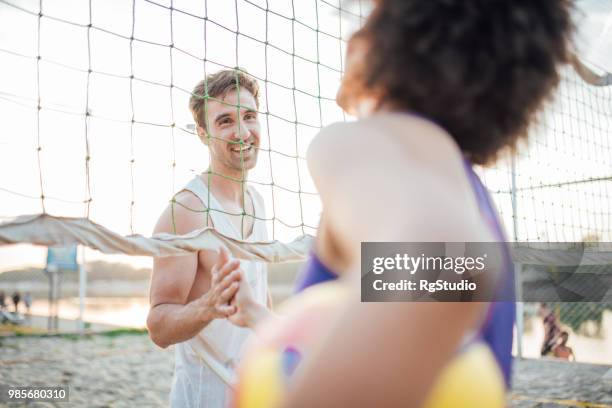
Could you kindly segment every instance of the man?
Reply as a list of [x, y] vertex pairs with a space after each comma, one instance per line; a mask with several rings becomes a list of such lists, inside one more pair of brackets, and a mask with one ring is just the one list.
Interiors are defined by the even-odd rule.
[[19, 305], [21, 298], [21, 296], [19, 292], [17, 291], [15, 291], [12, 296], [12, 300], [14, 305], [14, 313], [16, 313], [16, 315], [19, 311]]
[[[175, 343], [175, 370], [170, 398], [172, 407], [222, 407], [227, 405], [228, 388], [222, 377], [237, 366], [241, 346], [251, 332], [250, 327], [268, 313], [269, 297], [265, 264], [232, 260], [224, 249], [218, 251], [202, 250], [195, 254], [155, 259], [150, 290], [150, 308], [147, 324], [151, 338], [159, 346], [164, 348]], [[177, 194], [161, 216], [155, 228], [155, 233], [183, 234], [208, 226], [232, 238], [259, 241], [267, 240], [263, 201], [260, 195], [245, 184], [248, 173], [256, 164], [260, 139], [260, 125], [257, 112], [259, 91], [257, 81], [238, 69], [224, 70], [208, 76], [195, 87], [189, 105], [196, 123], [197, 134], [210, 150], [210, 166], [208, 171], [196, 177]]]

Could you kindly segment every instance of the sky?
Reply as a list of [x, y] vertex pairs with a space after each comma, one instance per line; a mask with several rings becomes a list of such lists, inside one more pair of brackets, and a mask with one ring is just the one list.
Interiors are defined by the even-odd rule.
[[[261, 113], [263, 139], [258, 164], [249, 177], [263, 196], [267, 208], [268, 228], [274, 238], [286, 242], [304, 233], [314, 234], [321, 207], [303, 158], [310, 141], [321, 126], [351, 118], [344, 115], [334, 101], [343, 68], [344, 40], [359, 24], [359, 7], [364, 15], [368, 2], [348, 2], [349, 12], [339, 12], [337, 0], [292, 1], [288, 0], [187, 1], [173, 0], [174, 12], [169, 11], [170, 1], [134, 0], [134, 19], [131, 1], [91, 0], [91, 23], [87, 1], [43, 0], [43, 17], [38, 19], [38, 1], [0, 0], [0, 93], [0, 221], [10, 216], [41, 213], [41, 182], [48, 214], [85, 217], [88, 207], [83, 202], [90, 197], [89, 216], [94, 221], [121, 234], [151, 234], [155, 221], [175, 191], [208, 167], [208, 151], [189, 129], [193, 121], [187, 107], [190, 89], [208, 72], [239, 65], [258, 78], [263, 89]], [[612, 90], [588, 88], [570, 73], [534, 131], [537, 135], [522, 151], [515, 166], [519, 188], [609, 176], [611, 167]], [[518, 191], [518, 237], [524, 239], [578, 240], [592, 233], [610, 241], [612, 187], [609, 181]], [[602, 0], [580, 0], [578, 48], [585, 61], [598, 70], [612, 70], [612, 5]], [[509, 190], [510, 170], [507, 160], [481, 173], [497, 202], [509, 232], [513, 227]], [[25, 266], [43, 266], [46, 248], [17, 245], [0, 248], [0, 271]], [[87, 250], [86, 258], [126, 262], [139, 266], [151, 265], [151, 259], [104, 255]], [[40, 94], [42, 110], [35, 109]], [[87, 147], [90, 159], [86, 167]]]

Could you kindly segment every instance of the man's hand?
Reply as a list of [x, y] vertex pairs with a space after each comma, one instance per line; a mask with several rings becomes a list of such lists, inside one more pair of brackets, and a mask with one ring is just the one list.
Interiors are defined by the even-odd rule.
[[[212, 307], [219, 313], [218, 318], [226, 318], [236, 326], [253, 328], [257, 323], [269, 315], [270, 313], [266, 307], [255, 300], [252, 290], [243, 270], [239, 269], [240, 261], [236, 259], [231, 259], [226, 249], [222, 248], [219, 252], [219, 259], [211, 271], [213, 278], [213, 282], [209, 291], [203, 298], [211, 292], [211, 295], [207, 302], [208, 307]], [[212, 290], [217, 286], [216, 290]]]
[[203, 295], [198, 300], [204, 311], [207, 319], [226, 318], [236, 313], [237, 309], [236, 305], [231, 305], [230, 301], [236, 294], [240, 286], [242, 279], [241, 272], [239, 268], [240, 264], [239, 260], [230, 260], [229, 255], [226, 249], [222, 247], [219, 251], [219, 257], [216, 263], [211, 270], [211, 282], [210, 289]]

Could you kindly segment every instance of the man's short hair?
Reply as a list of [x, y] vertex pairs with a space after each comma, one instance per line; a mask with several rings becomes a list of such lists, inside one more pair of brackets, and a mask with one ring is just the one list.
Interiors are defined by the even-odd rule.
[[257, 109], [259, 106], [259, 86], [256, 80], [240, 67], [222, 70], [208, 75], [196, 85], [192, 92], [189, 103], [189, 107], [197, 125], [202, 127], [207, 130], [206, 123], [206, 119], [204, 116], [205, 104], [209, 98], [222, 99], [229, 91], [233, 91], [237, 89], [246, 89], [252, 94], [255, 100]]

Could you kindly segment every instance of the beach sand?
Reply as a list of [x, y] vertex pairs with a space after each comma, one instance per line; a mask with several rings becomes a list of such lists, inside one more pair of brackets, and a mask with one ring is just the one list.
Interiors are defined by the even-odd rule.
[[559, 408], [563, 407], [596, 408], [612, 408], [612, 366], [569, 362], [550, 359], [525, 359], [516, 361], [514, 368], [513, 387], [513, 393], [510, 400], [512, 408]]
[[[52, 407], [167, 407], [173, 368], [173, 347], [163, 350], [154, 345], [146, 334], [112, 336], [96, 335], [83, 338], [77, 337], [16, 337], [0, 339], [2, 352], [0, 376], [0, 383], [11, 385], [69, 385], [69, 403], [37, 403], [28, 406]], [[23, 404], [4, 405], [0, 402], [0, 406], [23, 406]]]
[[[146, 334], [139, 334], [75, 336], [53, 337], [10, 337], [0, 338], [1, 359], [0, 366], [0, 383], [11, 385], [70, 385], [70, 403], [37, 403], [28, 406], [35, 407], [167, 407], [173, 367], [173, 347], [163, 350], [155, 346]], [[515, 365], [514, 390], [509, 399], [509, 405], [518, 408], [605, 407], [612, 406], [612, 378], [606, 379], [606, 372], [610, 378], [610, 366], [596, 365], [540, 360], [521, 360]], [[1, 404], [2, 407], [17, 407], [25, 404]]]

